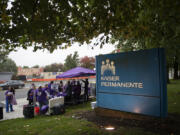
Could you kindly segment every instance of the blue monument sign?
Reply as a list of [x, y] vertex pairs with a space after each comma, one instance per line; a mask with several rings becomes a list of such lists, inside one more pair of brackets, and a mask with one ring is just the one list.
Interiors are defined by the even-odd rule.
[[167, 117], [167, 99], [166, 76], [166, 66], [164, 49], [160, 48], [156, 49], [144, 50], [133, 52], [129, 52], [112, 54], [102, 55], [96, 56], [96, 89], [97, 105], [98, 107], [129, 112], [160, 117]]

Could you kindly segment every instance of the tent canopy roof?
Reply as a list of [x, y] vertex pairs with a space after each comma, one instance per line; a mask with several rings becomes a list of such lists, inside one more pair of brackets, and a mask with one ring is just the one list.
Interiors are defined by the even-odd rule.
[[55, 77], [58, 78], [67, 78], [78, 77], [89, 76], [94, 75], [97, 73], [93, 70], [81, 67], [77, 67], [72, 69], [71, 69]]

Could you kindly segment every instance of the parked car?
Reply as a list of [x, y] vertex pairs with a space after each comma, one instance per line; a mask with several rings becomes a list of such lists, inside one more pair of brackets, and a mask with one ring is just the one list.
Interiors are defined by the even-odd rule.
[[0, 86], [3, 90], [7, 90], [9, 87], [13, 87], [14, 89], [23, 88], [25, 86], [24, 82], [17, 80], [12, 80], [8, 81], [4, 83], [0, 84]]

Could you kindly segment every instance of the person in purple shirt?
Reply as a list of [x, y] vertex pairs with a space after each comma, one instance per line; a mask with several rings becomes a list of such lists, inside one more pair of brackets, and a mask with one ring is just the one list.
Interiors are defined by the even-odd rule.
[[40, 110], [43, 105], [47, 105], [48, 103], [48, 97], [46, 92], [41, 86], [36, 90], [36, 94], [37, 100], [39, 103], [39, 104]]
[[48, 94], [49, 92], [50, 96], [54, 96], [55, 92], [55, 90], [53, 88], [54, 82], [52, 80], [48, 85]]
[[35, 96], [36, 88], [34, 84], [32, 84], [31, 89], [28, 91], [27, 96], [27, 100], [29, 101], [29, 105], [31, 105], [35, 103], [34, 99], [35, 101]]
[[11, 87], [9, 87], [9, 89], [5, 92], [6, 100], [6, 111], [8, 114], [9, 110], [9, 106], [10, 108], [11, 113], [13, 110], [14, 112], [13, 107], [13, 106], [11, 102], [13, 97], [13, 91], [11, 91]]
[[49, 84], [45, 84], [44, 88], [42, 89], [46, 92], [48, 99], [52, 97], [50, 95], [50, 91], [48, 85]]

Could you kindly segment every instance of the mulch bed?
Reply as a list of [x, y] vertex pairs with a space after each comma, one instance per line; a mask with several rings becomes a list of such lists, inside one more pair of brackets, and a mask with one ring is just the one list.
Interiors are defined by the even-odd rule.
[[168, 116], [166, 119], [154, 118], [144, 119], [146, 120], [130, 119], [121, 118], [107, 117], [97, 116], [95, 112], [93, 111], [88, 111], [86, 112], [80, 112], [76, 113], [73, 117], [74, 117], [77, 119], [85, 119], [96, 124], [98, 127], [102, 128], [109, 125], [113, 126], [117, 129], [121, 127], [125, 127], [130, 128], [135, 127], [143, 129], [145, 131], [166, 135], [180, 135], [180, 115], [174, 114], [168, 114]]

